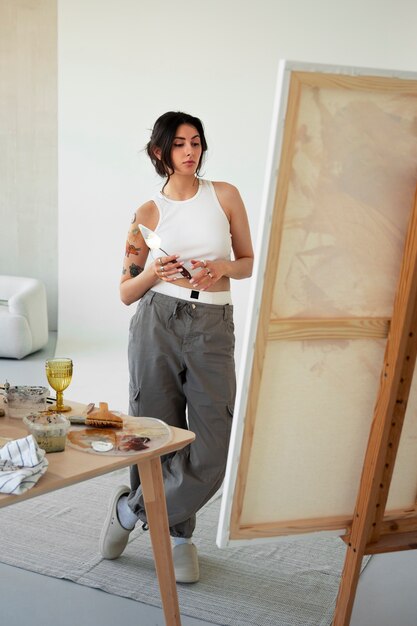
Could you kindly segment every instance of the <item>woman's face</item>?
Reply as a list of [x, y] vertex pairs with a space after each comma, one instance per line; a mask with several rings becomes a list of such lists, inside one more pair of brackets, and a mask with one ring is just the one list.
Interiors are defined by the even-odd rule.
[[177, 129], [173, 142], [171, 150], [171, 159], [174, 169], [174, 173], [193, 175], [195, 174], [201, 157], [202, 151], [200, 135], [195, 127], [186, 124], [182, 124]]

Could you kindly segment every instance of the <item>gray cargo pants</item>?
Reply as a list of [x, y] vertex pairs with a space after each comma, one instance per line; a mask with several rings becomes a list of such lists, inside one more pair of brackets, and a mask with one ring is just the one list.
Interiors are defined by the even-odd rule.
[[[162, 464], [170, 532], [173, 537], [191, 537], [196, 524], [196, 513], [220, 487], [224, 477], [232, 419], [236, 385], [235, 379], [233, 306], [229, 305], [200, 304], [149, 291], [140, 301], [130, 324], [128, 357], [130, 378], [129, 397], [129, 414], [137, 416], [149, 416], [161, 419], [170, 425], [191, 430], [196, 434], [196, 440], [184, 449], [164, 457]], [[137, 466], [131, 466], [131, 491], [127, 501], [132, 510], [143, 521], [147, 521]]]

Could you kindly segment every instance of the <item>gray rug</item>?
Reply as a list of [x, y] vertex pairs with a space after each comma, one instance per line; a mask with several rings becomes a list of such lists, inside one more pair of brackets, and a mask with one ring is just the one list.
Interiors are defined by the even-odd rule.
[[[221, 626], [326, 626], [331, 624], [345, 553], [344, 543], [338, 538], [309, 539], [301, 541], [290, 538], [276, 545], [268, 544], [219, 550], [215, 544], [220, 498], [210, 502], [199, 514], [195, 540], [200, 555], [201, 581], [194, 585], [177, 585], [181, 614], [205, 620]], [[155, 606], [161, 606], [158, 584], [155, 573], [149, 534], [138, 528], [132, 533], [128, 547], [117, 561], [103, 561], [98, 553], [97, 542], [111, 492], [115, 485], [128, 481], [127, 470], [120, 471], [24, 502], [0, 510], [0, 522], [2, 541], [0, 560], [4, 563], [46, 575], [66, 579]]]

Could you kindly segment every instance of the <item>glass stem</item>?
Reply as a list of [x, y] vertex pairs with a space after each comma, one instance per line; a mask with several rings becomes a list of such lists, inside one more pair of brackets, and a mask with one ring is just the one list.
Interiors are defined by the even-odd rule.
[[58, 412], [62, 409], [63, 403], [63, 392], [61, 391], [57, 391], [56, 403], [57, 411]]

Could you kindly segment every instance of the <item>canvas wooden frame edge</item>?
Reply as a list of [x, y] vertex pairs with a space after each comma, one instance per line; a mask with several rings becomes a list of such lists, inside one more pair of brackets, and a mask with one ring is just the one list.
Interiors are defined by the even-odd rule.
[[246, 322], [242, 348], [242, 358], [239, 371], [233, 423], [224, 484], [217, 536], [216, 541], [218, 546], [222, 548], [228, 545], [230, 534], [230, 520], [234, 488], [236, 483], [238, 464], [245, 425], [244, 417], [240, 418], [242, 407], [246, 406], [254, 354], [255, 339], [257, 330], [259, 310], [263, 288], [263, 281], [258, 279], [264, 275], [267, 257], [267, 251], [262, 245], [270, 231], [270, 222], [275, 194], [273, 188], [272, 181], [276, 176], [282, 144], [286, 105], [289, 86], [289, 76], [285, 61], [281, 61], [279, 65], [273, 110], [270, 141], [268, 153], [261, 208], [260, 222], [257, 241], [255, 259], [248, 306], [249, 314]]
[[[245, 533], [235, 530], [236, 538], [231, 537], [231, 522], [235, 500], [234, 496], [242, 452], [243, 437], [246, 425], [246, 409], [249, 392], [249, 382], [252, 376], [263, 291], [268, 247], [265, 243], [269, 241], [274, 210], [279, 168], [283, 143], [290, 82], [292, 73], [297, 72], [332, 74], [339, 74], [343, 76], [374, 77], [416, 80], [417, 75], [413, 72], [306, 63], [295, 61], [281, 60], [279, 64], [271, 129], [271, 133], [262, 201], [262, 212], [256, 250], [257, 254], [255, 262], [248, 308], [249, 314], [245, 328], [241, 363], [238, 380], [238, 389], [227, 465], [216, 541], [219, 548], [225, 548], [231, 543], [246, 543], [248, 539], [252, 542], [276, 541], [277, 536], [256, 537], [256, 533], [249, 533], [250, 537]], [[340, 521], [340, 517], [333, 520], [335, 530]]]

